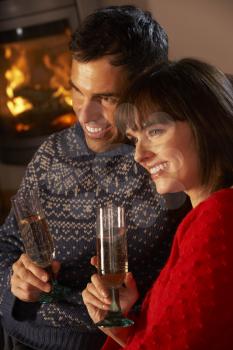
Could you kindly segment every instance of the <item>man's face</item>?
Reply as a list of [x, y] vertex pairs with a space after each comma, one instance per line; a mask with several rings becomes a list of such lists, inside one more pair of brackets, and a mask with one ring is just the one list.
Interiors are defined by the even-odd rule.
[[73, 58], [71, 77], [72, 92], [73, 108], [83, 129], [88, 147], [95, 152], [102, 152], [110, 148], [112, 143], [117, 139], [117, 132], [114, 121], [114, 113], [120, 96], [127, 85], [127, 74], [125, 70], [122, 66], [117, 67], [110, 64], [109, 57], [104, 57], [97, 60], [88, 62], [80, 62], [74, 59]]

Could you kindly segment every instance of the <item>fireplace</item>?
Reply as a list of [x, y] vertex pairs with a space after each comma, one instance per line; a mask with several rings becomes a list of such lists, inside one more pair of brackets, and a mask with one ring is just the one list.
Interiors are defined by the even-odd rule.
[[69, 82], [71, 57], [68, 47], [71, 32], [78, 26], [78, 17], [75, 3], [68, 0], [49, 0], [45, 2], [37, 1], [30, 2], [23, 0], [0, 1], [0, 72], [1, 77], [0, 104], [0, 162], [8, 164], [17, 164], [24, 165], [28, 163], [39, 146], [49, 134], [63, 129], [75, 123], [76, 119], [72, 110]]

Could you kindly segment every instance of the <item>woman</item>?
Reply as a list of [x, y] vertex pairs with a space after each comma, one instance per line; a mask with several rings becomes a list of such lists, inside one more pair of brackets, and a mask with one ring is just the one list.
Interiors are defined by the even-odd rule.
[[[181, 350], [185, 349], [198, 350], [221, 350], [233, 348], [233, 187], [233, 94], [230, 82], [221, 72], [209, 65], [193, 59], [184, 59], [176, 63], [164, 64], [151, 70], [140, 77], [133, 85], [124, 99], [129, 103], [119, 106], [118, 126], [135, 145], [135, 160], [148, 170], [160, 194], [184, 190], [190, 198], [193, 208], [177, 229], [170, 256], [158, 279], [146, 296], [139, 315], [135, 317], [135, 326], [125, 329], [104, 329], [109, 336], [104, 348], [111, 350], [123, 347], [128, 350], [142, 349], [147, 350]], [[94, 323], [103, 318], [110, 302], [108, 294], [98, 275], [94, 275], [91, 282], [83, 292], [83, 298]], [[123, 310], [127, 313], [138, 297], [136, 287], [131, 273], [126, 275], [125, 286], [121, 288], [121, 303]]]

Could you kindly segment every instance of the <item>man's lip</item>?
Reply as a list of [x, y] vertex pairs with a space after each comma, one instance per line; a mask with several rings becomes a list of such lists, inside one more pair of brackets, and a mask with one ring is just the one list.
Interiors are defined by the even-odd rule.
[[100, 138], [106, 134], [112, 127], [111, 125], [103, 127], [102, 126], [94, 125], [91, 126], [86, 124], [85, 126], [85, 130], [88, 135], [93, 138]]

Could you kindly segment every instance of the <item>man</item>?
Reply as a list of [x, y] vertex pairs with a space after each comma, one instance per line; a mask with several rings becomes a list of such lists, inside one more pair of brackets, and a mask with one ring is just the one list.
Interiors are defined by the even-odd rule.
[[80, 349], [95, 350], [100, 348], [104, 338], [89, 318], [82, 300], [81, 293], [93, 272], [89, 259], [95, 254], [95, 232], [96, 208], [107, 203], [113, 203], [125, 206], [127, 215], [128, 231], [129, 265], [137, 280], [142, 297], [163, 265], [168, 255], [172, 236], [179, 221], [185, 213], [178, 211], [170, 214], [161, 204], [161, 199], [154, 196], [154, 188], [151, 184], [146, 173], [134, 163], [131, 146], [121, 145], [114, 122], [114, 115], [119, 97], [132, 79], [147, 67], [156, 62], [167, 59], [167, 35], [157, 22], [152, 19], [150, 14], [132, 6], [121, 6], [102, 9], [89, 16], [73, 36], [71, 46], [73, 57], [71, 79], [73, 107], [78, 119], [77, 125], [52, 136], [42, 145], [29, 165], [19, 191], [23, 197], [33, 188], [38, 190], [48, 223], [54, 239], [56, 259], [52, 264], [54, 272], [59, 272], [58, 279], [60, 283], [69, 287], [71, 291], [63, 300], [48, 304], [39, 303], [40, 292], [48, 292], [51, 288], [46, 271], [35, 265], [24, 252], [17, 227], [12, 211], [0, 231], [0, 291], [0, 307], [5, 340], [5, 349], [42, 349], [65, 350]]

